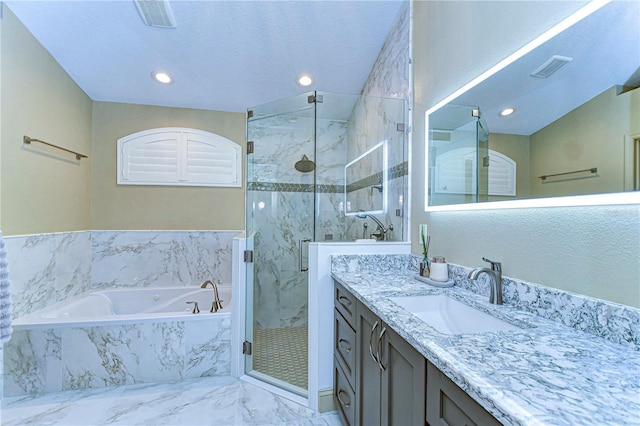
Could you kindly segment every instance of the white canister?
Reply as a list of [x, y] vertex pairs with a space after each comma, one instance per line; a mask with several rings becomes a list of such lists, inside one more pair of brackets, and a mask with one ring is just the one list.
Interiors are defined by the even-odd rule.
[[444, 257], [440, 256], [434, 256], [431, 261], [430, 276], [429, 278], [435, 281], [444, 282], [448, 281], [448, 266], [446, 262]]

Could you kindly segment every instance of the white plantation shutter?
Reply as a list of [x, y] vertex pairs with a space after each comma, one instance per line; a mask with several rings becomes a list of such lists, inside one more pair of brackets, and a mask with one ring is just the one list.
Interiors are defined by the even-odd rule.
[[[453, 194], [471, 194], [475, 192], [476, 178], [476, 151], [472, 146], [448, 151], [436, 157], [435, 172], [435, 192]], [[496, 151], [489, 149], [488, 191], [489, 195], [516, 196], [516, 162], [507, 156]]]
[[142, 131], [129, 135], [118, 140], [118, 184], [143, 185], [211, 186], [241, 187], [241, 146], [217, 134], [193, 129], [181, 128], [160, 128]]

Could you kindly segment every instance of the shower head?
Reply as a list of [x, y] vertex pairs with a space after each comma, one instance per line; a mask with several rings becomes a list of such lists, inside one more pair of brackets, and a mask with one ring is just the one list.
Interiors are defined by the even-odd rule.
[[315, 168], [315, 163], [311, 160], [305, 155], [302, 156], [302, 159], [295, 163], [295, 169], [303, 173], [307, 173], [313, 171]]

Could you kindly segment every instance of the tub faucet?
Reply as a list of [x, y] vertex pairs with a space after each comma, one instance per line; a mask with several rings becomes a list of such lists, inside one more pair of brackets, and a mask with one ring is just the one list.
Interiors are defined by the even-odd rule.
[[217, 312], [219, 309], [223, 309], [223, 308], [222, 304], [223, 300], [220, 300], [217, 286], [213, 281], [209, 280], [206, 280], [201, 286], [201, 288], [206, 288], [210, 283], [212, 287], [214, 292], [214, 300], [213, 300], [210, 312], [213, 313]]
[[481, 273], [486, 273], [490, 279], [490, 295], [489, 302], [493, 304], [501, 305], [503, 304], [502, 277], [502, 270], [501, 263], [492, 261], [483, 257], [483, 261], [491, 263], [491, 269], [487, 268], [477, 268], [471, 271], [468, 275], [469, 279], [476, 280]]

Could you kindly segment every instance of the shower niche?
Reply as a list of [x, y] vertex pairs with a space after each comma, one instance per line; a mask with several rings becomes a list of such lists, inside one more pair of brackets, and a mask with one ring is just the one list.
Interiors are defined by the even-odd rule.
[[[363, 219], [354, 215], [364, 210], [394, 231], [384, 236], [387, 241], [402, 241], [404, 236], [403, 205], [407, 185], [406, 141], [402, 125], [405, 119], [404, 100], [338, 94], [326, 92], [311, 92], [251, 108], [247, 115], [247, 137], [250, 148], [247, 157], [247, 195], [246, 216], [247, 248], [252, 251], [253, 262], [247, 263], [247, 328], [245, 333], [252, 343], [251, 354], [245, 357], [245, 369], [248, 374], [304, 396], [308, 388], [307, 357], [308, 291], [308, 246], [309, 242], [336, 241], [353, 241], [362, 236]], [[371, 232], [377, 228], [371, 221]]]

